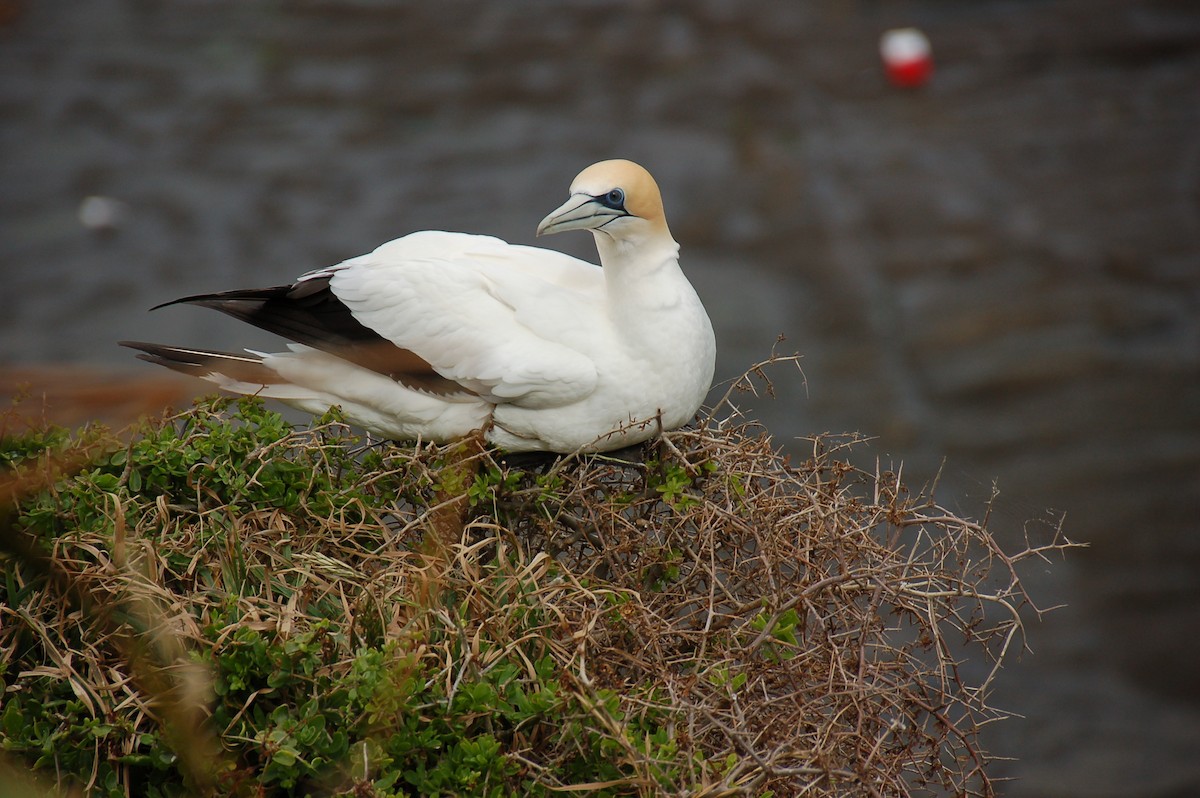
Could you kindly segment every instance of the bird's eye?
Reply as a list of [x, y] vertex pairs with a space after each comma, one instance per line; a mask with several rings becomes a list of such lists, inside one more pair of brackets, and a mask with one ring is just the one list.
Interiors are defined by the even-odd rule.
[[620, 188], [613, 188], [605, 197], [605, 204], [614, 208], [619, 208], [623, 206], [625, 196], [624, 191]]

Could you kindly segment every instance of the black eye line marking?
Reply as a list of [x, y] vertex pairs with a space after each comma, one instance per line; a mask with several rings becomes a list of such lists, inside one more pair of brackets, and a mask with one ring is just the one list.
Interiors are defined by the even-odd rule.
[[626, 198], [623, 190], [618, 187], [599, 195], [594, 195], [593, 200], [606, 207], [615, 210], [625, 212], [624, 203]]

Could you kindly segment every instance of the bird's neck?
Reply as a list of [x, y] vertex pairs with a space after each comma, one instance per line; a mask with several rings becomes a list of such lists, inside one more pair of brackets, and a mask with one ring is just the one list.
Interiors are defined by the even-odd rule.
[[610, 311], [617, 317], [613, 320], [621, 326], [628, 324], [650, 312], [674, 307], [694, 293], [679, 267], [679, 246], [668, 233], [664, 234], [616, 240], [604, 235], [597, 235], [597, 245], [604, 273]]
[[623, 284], [634, 284], [653, 279], [661, 272], [668, 272], [668, 278], [673, 278], [673, 273], [678, 271], [679, 246], [666, 231], [652, 235], [632, 236], [618, 239], [602, 234], [596, 235], [596, 244], [610, 292], [617, 289]]

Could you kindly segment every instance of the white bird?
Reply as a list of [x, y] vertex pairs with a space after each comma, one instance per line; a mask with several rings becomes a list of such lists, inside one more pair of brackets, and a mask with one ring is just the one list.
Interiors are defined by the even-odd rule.
[[494, 237], [437, 231], [416, 232], [384, 244], [371, 253], [302, 275], [292, 285], [185, 297], [166, 304], [186, 303], [213, 308], [292, 340], [287, 352], [237, 354], [136, 342], [120, 342], [142, 352], [139, 357], [207, 380], [230, 392], [270, 397], [315, 414], [339, 405], [346, 419], [386, 438], [446, 442], [482, 429], [487, 440], [508, 451], [604, 451], [634, 444], [689, 422], [710, 388], [715, 358], [715, 334], [700, 300], [678, 265], [678, 246], [667, 227], [659, 188], [645, 168], [626, 160], [609, 160], [588, 167], [572, 181], [569, 199], [540, 222], [537, 235], [587, 228], [594, 234], [602, 268], [556, 251], [510, 244]]

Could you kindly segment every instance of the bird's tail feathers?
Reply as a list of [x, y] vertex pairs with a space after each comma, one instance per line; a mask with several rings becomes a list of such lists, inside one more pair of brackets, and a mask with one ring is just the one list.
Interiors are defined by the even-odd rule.
[[139, 351], [138, 358], [215, 384], [222, 389], [233, 393], [262, 396], [283, 400], [306, 400], [314, 397], [313, 391], [291, 383], [264, 364], [262, 353], [238, 354], [218, 351], [121, 340], [120, 345]]

